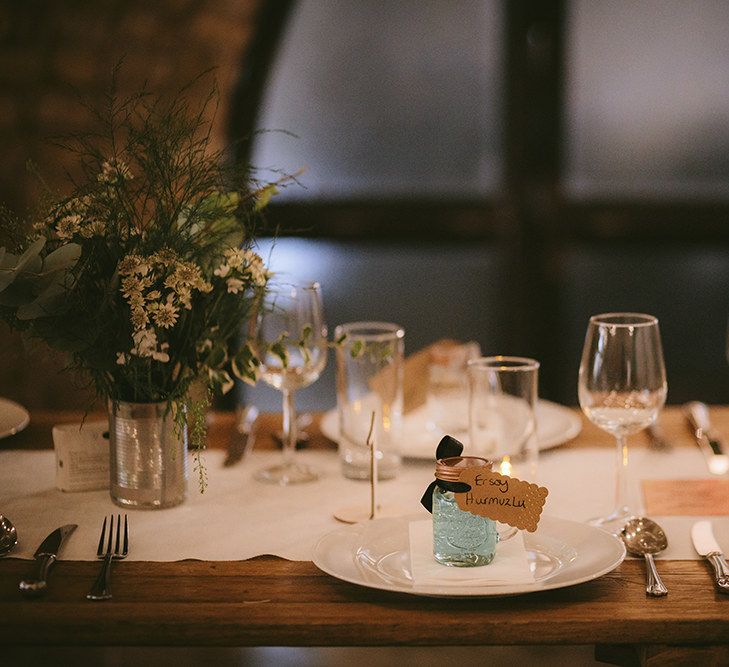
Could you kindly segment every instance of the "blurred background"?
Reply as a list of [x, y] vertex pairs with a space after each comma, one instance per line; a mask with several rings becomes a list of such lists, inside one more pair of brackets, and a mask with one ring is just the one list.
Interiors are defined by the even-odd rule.
[[[478, 341], [484, 353], [533, 356], [541, 361], [541, 396], [575, 405], [577, 369], [588, 316], [613, 309], [650, 312], [661, 320], [671, 403], [694, 399], [729, 404], [726, 344], [729, 262], [729, 4], [720, 0], [613, 0], [607, 4], [582, 0], [201, 0], [71, 2], [28, 0], [0, 4], [0, 201], [21, 212], [32, 206], [37, 190], [24, 165], [31, 158], [54, 185], [63, 188], [64, 157], [45, 140], [53, 135], [83, 131], [87, 120], [74, 91], [101, 101], [113, 65], [124, 55], [122, 83], [131, 93], [146, 80], [153, 90], [172, 91], [214, 66], [221, 99], [214, 121], [218, 146], [236, 142], [231, 158], [254, 163], [260, 179], [306, 167], [299, 184], [288, 186], [270, 205], [260, 251], [274, 270], [321, 282], [329, 326], [360, 319], [395, 321], [406, 329], [406, 354], [444, 337]], [[64, 363], [41, 346], [27, 346], [0, 324], [0, 394], [31, 407], [84, 407], [88, 398], [59, 373]], [[332, 361], [322, 379], [300, 394], [302, 409], [322, 409], [335, 405]], [[237, 395], [268, 409], [280, 409], [280, 395], [258, 387]]]

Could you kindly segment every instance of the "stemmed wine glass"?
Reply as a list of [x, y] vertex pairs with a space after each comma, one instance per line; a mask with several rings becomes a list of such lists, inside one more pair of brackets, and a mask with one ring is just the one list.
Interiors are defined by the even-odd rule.
[[627, 436], [639, 432], [654, 422], [665, 402], [667, 390], [665, 370], [658, 320], [654, 316], [636, 313], [608, 313], [590, 317], [579, 372], [578, 390], [580, 406], [588, 418], [601, 429], [613, 435], [616, 440], [616, 494], [615, 507], [609, 515], [590, 521], [609, 530], [620, 530], [626, 519], [632, 515], [627, 496], [627, 473], [628, 459]]
[[257, 321], [256, 347], [260, 361], [261, 378], [268, 384], [283, 392], [283, 463], [259, 471], [253, 476], [260, 481], [284, 485], [314, 481], [319, 477], [314, 470], [294, 460], [297, 438], [297, 426], [295, 400], [296, 390], [310, 385], [320, 376], [327, 362], [327, 329], [324, 319], [321, 291], [318, 283], [298, 284], [287, 282], [274, 282], [269, 284]]

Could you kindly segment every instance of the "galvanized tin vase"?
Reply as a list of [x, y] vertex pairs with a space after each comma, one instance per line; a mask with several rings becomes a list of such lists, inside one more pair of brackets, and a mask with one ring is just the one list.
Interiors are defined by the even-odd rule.
[[152, 509], [170, 507], [180, 504], [185, 499], [187, 483], [187, 426], [181, 426], [176, 422], [173, 409], [169, 409], [167, 402], [153, 403], [135, 403], [120, 401], [109, 401], [110, 452], [110, 492], [112, 500], [120, 506]]

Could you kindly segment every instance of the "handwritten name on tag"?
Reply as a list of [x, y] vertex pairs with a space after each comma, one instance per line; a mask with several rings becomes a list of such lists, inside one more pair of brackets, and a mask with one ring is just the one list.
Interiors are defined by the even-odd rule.
[[461, 510], [489, 518], [529, 532], [536, 531], [548, 492], [546, 488], [494, 472], [487, 467], [472, 467], [463, 469], [459, 480], [471, 486], [469, 491], [454, 494], [458, 505]]

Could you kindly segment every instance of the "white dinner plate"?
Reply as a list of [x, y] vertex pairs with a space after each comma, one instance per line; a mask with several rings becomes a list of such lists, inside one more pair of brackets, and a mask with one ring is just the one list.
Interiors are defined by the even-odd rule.
[[[576, 437], [581, 431], [582, 421], [575, 411], [553, 402], [540, 399], [536, 405], [537, 436], [539, 450], [545, 450], [562, 444]], [[402, 438], [400, 444], [400, 453], [405, 457], [417, 459], [433, 459], [435, 448], [443, 433], [439, 430], [428, 427], [428, 413], [425, 405], [403, 416]], [[337, 442], [339, 437], [338, 412], [334, 408], [324, 414], [320, 424], [321, 431], [328, 438]], [[465, 441], [467, 434], [451, 433], [454, 437]]]
[[30, 420], [30, 416], [27, 410], [17, 403], [8, 399], [0, 398], [0, 438], [4, 438], [12, 435], [24, 429], [28, 424]]
[[314, 548], [313, 562], [319, 569], [332, 576], [351, 583], [375, 589], [432, 597], [476, 597], [507, 596], [537, 592], [571, 586], [598, 578], [616, 568], [626, 557], [625, 547], [619, 539], [601, 529], [585, 524], [547, 516], [543, 516], [535, 533], [524, 533], [524, 541], [535, 582], [514, 584], [484, 584], [414, 585], [411, 573], [408, 528], [410, 521], [422, 519], [424, 515], [380, 519], [339, 528], [322, 537]]

